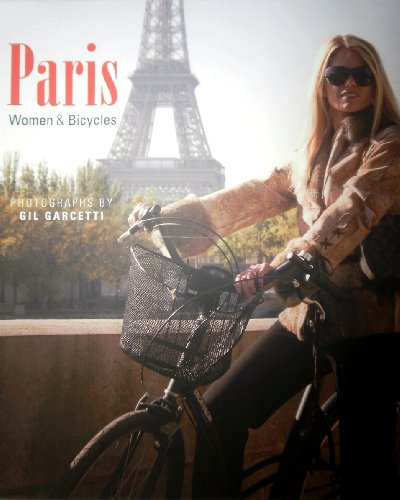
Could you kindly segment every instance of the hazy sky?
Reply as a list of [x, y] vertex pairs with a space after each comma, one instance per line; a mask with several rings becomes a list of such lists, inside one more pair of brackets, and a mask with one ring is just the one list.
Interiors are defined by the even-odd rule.
[[[251, 176], [260, 176], [275, 164], [289, 160], [300, 139], [306, 105], [307, 86], [316, 51], [327, 38], [334, 34], [350, 32], [371, 40], [380, 52], [396, 94], [400, 98], [400, 0], [185, 0], [185, 15], [191, 69], [200, 82], [196, 94], [207, 137], [213, 156], [226, 167], [227, 184], [239, 182]], [[118, 125], [89, 128], [76, 126], [11, 126], [9, 115], [20, 114], [28, 116], [53, 117], [55, 122], [57, 115], [104, 116], [121, 118], [131, 87], [128, 76], [136, 67], [143, 19], [145, 0], [0, 0], [0, 159], [7, 150], [20, 150], [22, 162], [34, 165], [42, 159], [47, 161], [50, 169], [71, 173], [89, 158], [106, 158]], [[76, 60], [97, 57], [97, 64], [109, 59], [118, 62], [118, 102], [113, 106], [37, 106], [36, 101], [36, 83], [42, 77], [36, 73], [23, 81], [21, 89], [23, 101], [22, 106], [10, 106], [10, 43], [26, 43], [34, 50], [35, 63], [50, 59], [58, 62], [59, 79], [63, 78], [62, 60]], [[153, 152], [162, 156], [175, 151], [176, 145], [173, 136], [166, 146], [154, 136]], [[88, 42], [94, 42], [97, 48], [94, 56], [89, 54], [86, 48]], [[163, 137], [171, 137], [164, 131]]]

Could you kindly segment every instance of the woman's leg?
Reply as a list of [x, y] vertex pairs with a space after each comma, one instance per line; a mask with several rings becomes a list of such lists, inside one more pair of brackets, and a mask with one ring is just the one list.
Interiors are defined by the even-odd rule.
[[[210, 387], [204, 396], [212, 414], [220, 437], [226, 461], [228, 485], [228, 498], [235, 498], [240, 490], [243, 455], [248, 435], [248, 428], [256, 428], [264, 422], [283, 404], [311, 381], [313, 368], [311, 346], [300, 341], [277, 322], [263, 334], [243, 353], [226, 373]], [[201, 436], [197, 440], [193, 485], [193, 498], [214, 498], [221, 481], [209, 451]], [[330, 364], [324, 358], [322, 370], [326, 372], [330, 370]]]
[[397, 488], [396, 471], [395, 438], [397, 414], [397, 403], [400, 385], [400, 333], [380, 334], [339, 343], [333, 348], [338, 367], [341, 446], [342, 490], [343, 499], [349, 500], [354, 498], [373, 499], [383, 498], [387, 500], [400, 498], [400, 492]]

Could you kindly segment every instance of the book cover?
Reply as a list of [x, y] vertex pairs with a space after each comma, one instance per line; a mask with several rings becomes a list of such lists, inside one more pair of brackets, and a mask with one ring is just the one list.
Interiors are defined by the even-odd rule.
[[[135, 200], [159, 201], [166, 189], [173, 200], [195, 190], [208, 178], [203, 167], [220, 172], [216, 185], [223, 187], [265, 175], [272, 167], [290, 160], [300, 141], [307, 102], [308, 84], [316, 51], [329, 36], [339, 33], [354, 33], [372, 42], [380, 53], [396, 95], [400, 97], [400, 32], [398, 28], [400, 2], [389, 0], [183, 0], [0, 0], [0, 327], [2, 331], [0, 355], [1, 406], [6, 409], [0, 417], [1, 497], [43, 497], [79, 449], [100, 427], [123, 411], [131, 410], [130, 361], [118, 357], [118, 338], [108, 339], [107, 333], [117, 334], [123, 312], [129, 257], [128, 246], [117, 246], [116, 239], [127, 227], [127, 216]], [[174, 17], [179, 38], [172, 37], [168, 62], [172, 62], [192, 85], [188, 97], [196, 96], [196, 113], [190, 122], [198, 140], [174, 122], [174, 103], [167, 88], [164, 101], [160, 94], [145, 124], [135, 121], [135, 131], [124, 125], [134, 107], [133, 88], [144, 76], [143, 63], [163, 61], [155, 50], [157, 23], [146, 25], [146, 16], [169, 4], [184, 8], [184, 18]], [[188, 160], [208, 159], [191, 168], [193, 183], [182, 184], [182, 174], [176, 177], [177, 186], [160, 176], [165, 168], [180, 171], [184, 143], [188, 148]], [[136, 167], [126, 174], [121, 151], [134, 151], [125, 157]], [[106, 332], [98, 319], [115, 319]], [[76, 327], [76, 338], [59, 340]]]

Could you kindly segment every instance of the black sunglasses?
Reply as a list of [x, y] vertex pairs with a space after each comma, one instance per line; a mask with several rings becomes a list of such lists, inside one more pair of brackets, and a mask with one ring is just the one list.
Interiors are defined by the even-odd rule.
[[352, 76], [357, 85], [362, 86], [369, 86], [374, 82], [374, 78], [372, 72], [368, 66], [362, 66], [354, 68], [350, 68], [342, 66], [329, 66], [325, 71], [325, 77], [328, 81], [328, 82], [334, 86], [339, 86], [344, 84], [348, 79], [350, 75]]

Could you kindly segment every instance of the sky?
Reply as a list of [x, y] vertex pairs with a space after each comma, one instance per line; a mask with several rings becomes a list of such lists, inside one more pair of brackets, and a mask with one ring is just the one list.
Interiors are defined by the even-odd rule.
[[[307, 102], [308, 84], [316, 53], [325, 40], [334, 34], [352, 33], [367, 39], [374, 44], [380, 53], [396, 95], [400, 98], [400, 33], [398, 26], [400, 15], [400, 0], [185, 0], [185, 18], [191, 71], [200, 82], [196, 90], [197, 101], [208, 141], [213, 157], [225, 166], [227, 186], [250, 178], [263, 176], [274, 166], [290, 159], [301, 140]], [[128, 77], [136, 68], [146, 0], [0, 0], [0, 160], [7, 151], [19, 151], [22, 164], [36, 165], [44, 160], [50, 169], [65, 174], [71, 174], [89, 159], [106, 158], [114, 138], [131, 89]], [[75, 84], [75, 106], [38, 106], [37, 101], [37, 84], [43, 77], [36, 71], [39, 61], [52, 60], [56, 62], [60, 90], [57, 96], [63, 101], [64, 60], [96, 61], [96, 105], [88, 106], [82, 101], [86, 93], [85, 73]], [[34, 68], [31, 74], [21, 82], [21, 106], [10, 105], [11, 43], [24, 43], [32, 49], [34, 56]], [[151, 154], [155, 156], [172, 156], [177, 151], [172, 118], [166, 111], [156, 115]], [[118, 66], [116, 86], [119, 97], [113, 106], [101, 106], [99, 102], [100, 68], [104, 61], [116, 61]], [[115, 124], [91, 126], [65, 124], [70, 114], [81, 117], [107, 117], [115, 119]], [[40, 126], [10, 125], [10, 115], [51, 118], [54, 125]], [[89, 42], [96, 43], [96, 50], [90, 53], [86, 47]], [[58, 115], [63, 119], [65, 125], [57, 125]]]

